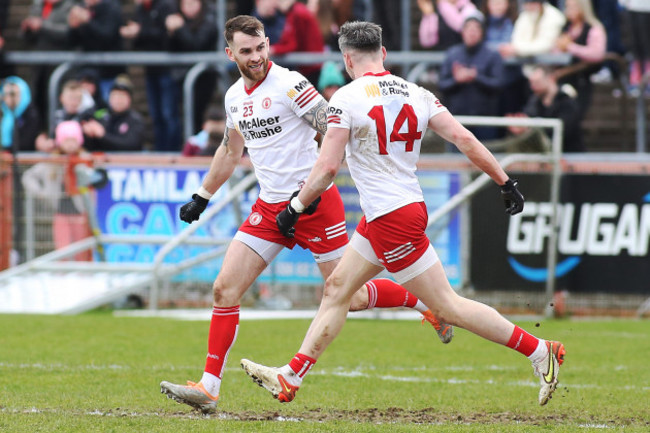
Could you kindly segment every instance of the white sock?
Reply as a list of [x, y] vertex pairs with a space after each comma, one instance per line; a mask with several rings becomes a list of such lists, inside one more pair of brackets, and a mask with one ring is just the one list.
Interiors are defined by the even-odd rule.
[[423, 313], [430, 309], [420, 300], [418, 299], [417, 303], [416, 304], [413, 308], [414, 309], [421, 313]]
[[213, 396], [218, 396], [220, 391], [221, 379], [214, 375], [208, 372], [204, 372], [200, 382], [203, 385], [207, 392]]
[[548, 353], [548, 349], [546, 344], [546, 340], [540, 339], [537, 347], [534, 351], [528, 358], [534, 363], [542, 361], [546, 356]]
[[303, 379], [297, 374], [293, 370], [288, 364], [287, 364], [279, 368], [280, 372], [291, 386], [296, 386], [300, 387]]

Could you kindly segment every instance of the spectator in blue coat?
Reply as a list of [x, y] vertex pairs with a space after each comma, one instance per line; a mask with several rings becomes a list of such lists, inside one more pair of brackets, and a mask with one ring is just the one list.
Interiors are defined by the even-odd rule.
[[[484, 42], [483, 16], [480, 12], [476, 11], [466, 17], [461, 32], [463, 43], [450, 48], [446, 53], [446, 57], [440, 72], [440, 79], [438, 85], [442, 93], [444, 103], [452, 113], [463, 115], [470, 115], [493, 116], [498, 115], [498, 99], [504, 68], [503, 61], [497, 51], [490, 48]], [[471, 129], [480, 140], [496, 138], [499, 129], [490, 127], [477, 127]]]

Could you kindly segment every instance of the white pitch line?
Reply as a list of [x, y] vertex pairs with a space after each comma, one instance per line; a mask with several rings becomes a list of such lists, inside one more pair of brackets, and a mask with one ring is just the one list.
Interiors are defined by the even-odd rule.
[[[376, 366], [365, 366], [351, 370], [341, 367], [311, 370], [311, 375], [344, 377], [345, 378], [367, 378], [393, 382], [445, 383], [454, 385], [475, 384], [538, 387], [539, 383], [535, 379], [504, 382], [497, 382], [491, 379], [484, 380], [450, 377], [452, 378], [439, 378], [423, 376], [415, 376], [387, 374], [378, 374]], [[33, 363], [24, 363], [16, 364], [0, 362], [0, 369], [40, 370], [53, 371], [78, 371], [82, 370], [91, 371], [114, 371], [139, 369], [131, 366], [114, 364], [104, 365], [76, 365]], [[478, 368], [471, 366], [450, 366], [437, 368], [425, 367], [415, 367], [411, 368], [399, 367], [392, 368], [388, 371], [401, 372], [416, 372], [433, 373], [437, 371], [467, 372], [478, 371], [508, 371], [515, 370], [515, 367], [506, 367], [491, 365], [483, 368]], [[561, 387], [572, 389], [614, 389], [626, 391], [650, 391], [650, 386], [625, 385], [617, 386], [580, 383], [568, 383], [561, 381]], [[168, 372], [197, 369], [197, 366], [147, 366], [147, 371]], [[231, 372], [241, 372], [239, 367], [230, 367], [225, 370]], [[196, 375], [200, 376], [198, 370]]]

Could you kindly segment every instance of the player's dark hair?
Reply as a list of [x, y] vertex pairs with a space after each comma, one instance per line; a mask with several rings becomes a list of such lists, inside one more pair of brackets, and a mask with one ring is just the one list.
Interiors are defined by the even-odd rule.
[[247, 15], [239, 15], [228, 20], [225, 24], [224, 36], [228, 44], [232, 43], [235, 32], [242, 32], [247, 35], [254, 36], [263, 36], [265, 33], [263, 24], [255, 17]]
[[381, 50], [382, 44], [382, 28], [378, 25], [374, 23], [361, 21], [346, 22], [340, 29], [338, 42], [341, 52], [352, 50], [369, 53], [373, 53]]

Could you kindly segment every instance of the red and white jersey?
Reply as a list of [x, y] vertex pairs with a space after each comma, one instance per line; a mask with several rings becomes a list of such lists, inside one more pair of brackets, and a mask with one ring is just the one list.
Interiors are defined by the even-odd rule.
[[423, 195], [415, 173], [422, 140], [430, 118], [447, 110], [431, 92], [415, 84], [393, 75], [387, 71], [380, 74], [366, 74], [338, 90], [329, 101], [328, 114], [328, 128], [345, 128], [350, 130], [350, 137], [346, 149], [347, 164], [360, 195], [360, 205], [368, 222], [410, 203], [423, 201]]
[[317, 158], [316, 131], [300, 117], [320, 102], [324, 100], [311, 83], [301, 74], [269, 62], [269, 69], [266, 77], [249, 90], [241, 77], [225, 94], [226, 127], [236, 129], [243, 137], [261, 189], [260, 198], [268, 203], [275, 203], [287, 200], [293, 192], [300, 188], [308, 176]]

